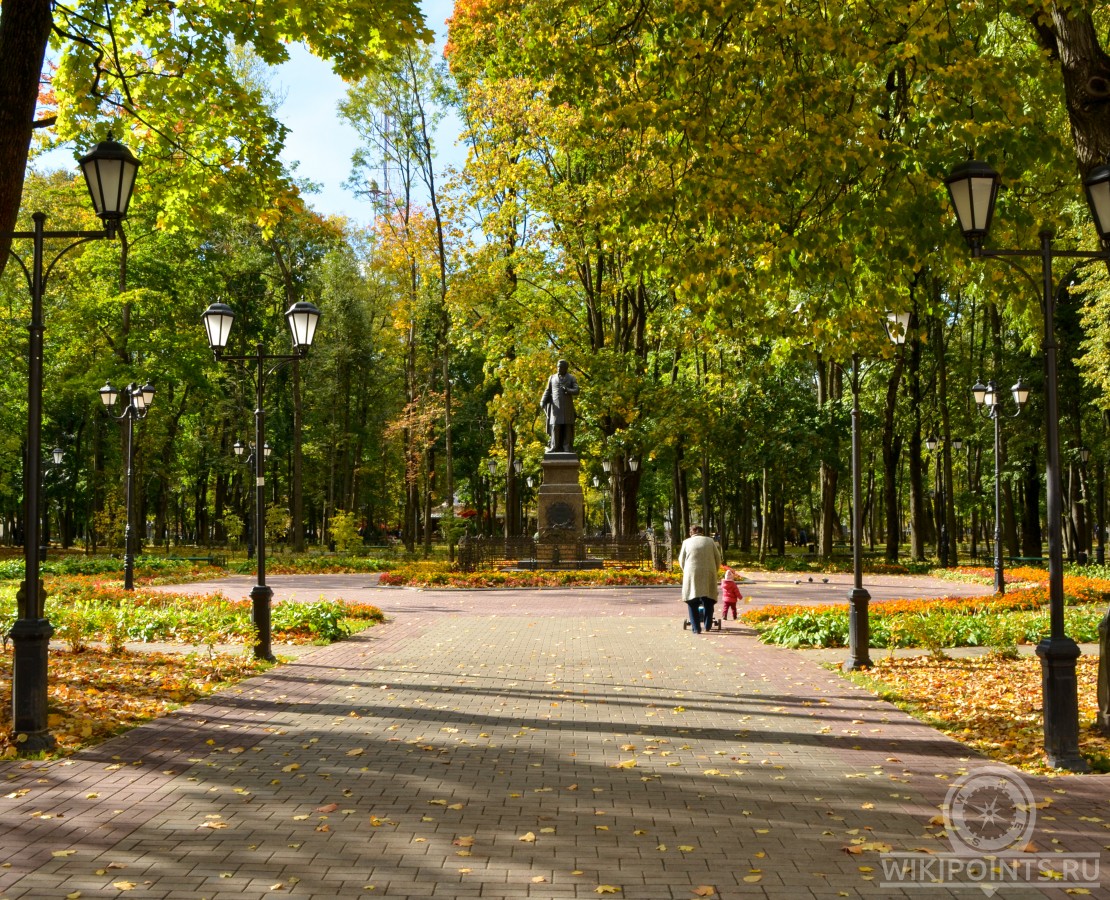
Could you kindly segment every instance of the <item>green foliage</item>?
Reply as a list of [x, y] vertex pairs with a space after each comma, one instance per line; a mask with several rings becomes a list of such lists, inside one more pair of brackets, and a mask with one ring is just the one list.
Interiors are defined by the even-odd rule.
[[313, 603], [300, 603], [286, 602], [275, 604], [272, 609], [272, 625], [275, 631], [300, 631], [309, 633], [322, 642], [332, 642], [344, 639], [352, 632], [345, 620], [349, 614], [347, 606], [341, 602], [323, 601]]
[[362, 538], [357, 527], [355, 513], [339, 510], [333, 514], [330, 524], [330, 533], [336, 549], [340, 554], [346, 554], [354, 550], [362, 544]]
[[245, 523], [243, 519], [234, 513], [226, 513], [220, 521], [224, 528], [228, 539], [233, 545], [238, 546], [245, 531]]
[[291, 518], [287, 509], [277, 504], [272, 504], [267, 507], [265, 515], [265, 532], [267, 542], [271, 545], [275, 545], [286, 538], [291, 524]]
[[846, 611], [815, 611], [786, 616], [760, 632], [760, 639], [765, 642], [791, 648], [810, 647], [842, 647], [847, 645], [848, 629], [848, 616]]
[[[251, 602], [228, 600], [220, 594], [201, 596], [150, 591], [139, 588], [132, 592], [104, 585], [96, 578], [70, 577], [48, 581], [46, 614], [55, 627], [56, 634], [74, 652], [80, 652], [91, 641], [105, 642], [112, 653], [119, 653], [126, 642], [169, 642], [205, 646], [212, 655], [216, 644], [238, 643], [251, 648], [256, 632], [250, 620]], [[367, 604], [323, 601], [305, 604], [288, 601], [272, 606], [272, 627], [279, 640], [337, 641], [349, 636], [353, 630], [385, 620], [380, 610]], [[0, 592], [0, 616], [14, 617], [15, 590]]]
[[[871, 618], [871, 645], [880, 648], [913, 647], [925, 649], [940, 657], [947, 647], [980, 647], [1003, 648], [1039, 642], [1050, 631], [1048, 610], [1021, 610], [1002, 612], [993, 610], [961, 611], [938, 609]], [[806, 647], [845, 647], [848, 640], [848, 613], [842, 607], [793, 613], [779, 618], [769, 625], [756, 625], [764, 642], [793, 648]], [[1068, 635], [1080, 643], [1098, 642], [1098, 624], [1106, 613], [1098, 604], [1087, 604], [1065, 608], [1065, 628]]]

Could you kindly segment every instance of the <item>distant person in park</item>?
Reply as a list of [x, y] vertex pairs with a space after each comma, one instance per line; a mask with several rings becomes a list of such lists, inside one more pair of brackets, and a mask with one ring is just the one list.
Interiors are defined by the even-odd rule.
[[702, 634], [702, 626], [707, 633], [713, 624], [713, 612], [718, 596], [718, 573], [723, 563], [722, 553], [717, 543], [705, 535], [701, 526], [695, 525], [690, 527], [690, 535], [681, 545], [678, 562], [683, 574], [682, 597], [688, 608], [689, 623], [694, 634]]
[[734, 569], [727, 567], [721, 585], [723, 596], [723, 607], [722, 620], [727, 620], [731, 608], [733, 621], [737, 619], [737, 605], [739, 600], [743, 599]]
[[547, 452], [558, 452], [569, 453], [573, 452], [575, 421], [576, 417], [574, 399], [579, 394], [579, 387], [576, 379], [569, 371], [569, 366], [566, 360], [559, 360], [557, 367], [557, 372], [550, 377], [541, 400], [541, 407], [545, 412], [549, 437]]

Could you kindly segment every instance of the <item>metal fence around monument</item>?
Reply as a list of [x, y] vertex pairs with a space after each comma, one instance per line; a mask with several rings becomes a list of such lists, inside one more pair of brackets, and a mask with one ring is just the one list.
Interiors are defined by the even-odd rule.
[[490, 569], [524, 569], [567, 570], [582, 568], [669, 568], [671, 555], [669, 546], [643, 537], [580, 537], [573, 539], [537, 539], [523, 536], [510, 538], [481, 536], [465, 538], [458, 546], [458, 561], [460, 569], [467, 572]]

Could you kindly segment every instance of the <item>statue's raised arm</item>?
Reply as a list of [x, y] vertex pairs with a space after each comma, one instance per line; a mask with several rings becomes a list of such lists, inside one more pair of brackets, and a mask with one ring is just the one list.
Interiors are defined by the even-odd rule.
[[564, 360], [559, 360], [557, 372], [549, 378], [541, 400], [541, 407], [545, 413], [549, 438], [548, 453], [573, 453], [574, 428], [576, 417], [574, 399], [580, 391], [575, 376], [569, 373], [569, 364]]

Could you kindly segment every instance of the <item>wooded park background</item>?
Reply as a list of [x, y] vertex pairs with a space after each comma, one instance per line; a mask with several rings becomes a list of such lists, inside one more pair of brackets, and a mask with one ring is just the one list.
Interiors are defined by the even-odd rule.
[[[1110, 159], [1110, 61], [1102, 49], [1110, 17], [1079, 3], [646, 2], [635, 4], [458, 0], [442, 59], [412, 3], [282, 0], [258, 9], [228, 0], [56, 5], [6, 0], [0, 13], [0, 228], [45, 211], [53, 227], [93, 227], [94, 217], [71, 173], [23, 171], [28, 155], [74, 140], [84, 149], [111, 128], [143, 160], [124, 242], [93, 242], [51, 272], [46, 305], [45, 444], [65, 449], [63, 465], [45, 470], [47, 512], [55, 542], [106, 548], [122, 540], [122, 434], [100, 409], [99, 386], [151, 379], [159, 393], [138, 431], [138, 530], [155, 544], [224, 545], [250, 522], [249, 477], [231, 445], [251, 438], [253, 387], [210, 356], [198, 316], [215, 299], [239, 312], [231, 343], [286, 348], [282, 311], [302, 299], [325, 313], [310, 357], [276, 376], [267, 393], [272, 536], [296, 550], [329, 543], [328, 523], [338, 510], [352, 512], [372, 545], [394, 531], [408, 551], [427, 552], [443, 530], [525, 532], [546, 438], [537, 400], [557, 358], [567, 358], [582, 386], [577, 439], [592, 525], [624, 535], [700, 522], [738, 551], [778, 554], [804, 530], [819, 556], [831, 554], [849, 522], [849, 370], [855, 354], [862, 369], [864, 542], [886, 558], [935, 556], [942, 520], [953, 552], [983, 554], [993, 529], [991, 428], [972, 403], [971, 385], [993, 378], [1005, 393], [1020, 375], [1033, 391], [1027, 410], [1003, 424], [1003, 540], [1008, 556], [1040, 557], [1044, 519], [1044, 395], [1038, 288], [1001, 262], [972, 260], [948, 206], [943, 177], [972, 156], [995, 165], [1005, 182], [990, 243], [1032, 249], [1046, 226], [1063, 247], [1098, 246], [1081, 188], [1084, 174]], [[1105, 531], [1110, 290], [1103, 264], [1065, 271], [1058, 312], [1068, 556], [1091, 551]], [[265, 64], [282, 60], [287, 40], [305, 40], [351, 81], [340, 115], [360, 131], [349, 186], [376, 201], [369, 228], [313, 212], [310, 187], [279, 161], [284, 133]], [[2, 274], [0, 508], [4, 541], [20, 543], [29, 293], [18, 265]], [[448, 109], [464, 122], [468, 159], [460, 171], [440, 166], [432, 125]], [[912, 312], [906, 344], [895, 348], [883, 331], [888, 310]]]

